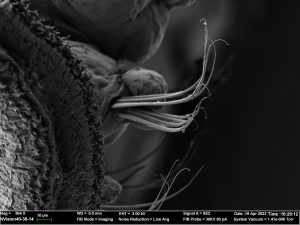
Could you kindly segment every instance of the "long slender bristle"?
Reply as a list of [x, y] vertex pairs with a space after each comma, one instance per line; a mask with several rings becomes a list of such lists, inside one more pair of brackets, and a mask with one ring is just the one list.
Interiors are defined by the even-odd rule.
[[[166, 132], [177, 132], [184, 131], [191, 123], [201, 108], [201, 103], [210, 96], [208, 85], [212, 77], [216, 60], [216, 52], [215, 43], [218, 41], [222, 41], [228, 44], [227, 42], [221, 39], [215, 40], [214, 41], [209, 38], [208, 33], [207, 25], [205, 20], [201, 20], [205, 27], [204, 50], [202, 71], [198, 80], [192, 85], [186, 89], [181, 91], [171, 93], [147, 95], [131, 96], [123, 97], [117, 100], [111, 107], [113, 109], [122, 110], [118, 115], [119, 117], [128, 121], [141, 128], [142, 129], [147, 128], [160, 130]], [[186, 103], [191, 101], [201, 96], [206, 91], [208, 92], [208, 96], [203, 96], [196, 105], [194, 110], [192, 113], [185, 115], [175, 115], [157, 112], [153, 112], [140, 108], [143, 107], [167, 106]], [[211, 55], [212, 57], [212, 64], [210, 72], [207, 74], [208, 61]]]
[[188, 187], [189, 187], [202, 170], [204, 166], [201, 167], [191, 179], [190, 179], [188, 183], [181, 188], [175, 192], [169, 195], [170, 192], [174, 183], [180, 174], [185, 171], [191, 171], [187, 168], [183, 168], [178, 171], [172, 179], [171, 183], [168, 182], [169, 178], [171, 175], [174, 167], [178, 162], [178, 160], [176, 160], [169, 171], [169, 172], [166, 177], [162, 176], [163, 183], [154, 201], [152, 202], [143, 203], [139, 204], [132, 204], [116, 205], [118, 204], [110, 205], [102, 205], [102, 209], [106, 210], [125, 209], [139, 209], [147, 207], [149, 207], [148, 211], [157, 210], [159, 210], [164, 202], [176, 196], [182, 192]]

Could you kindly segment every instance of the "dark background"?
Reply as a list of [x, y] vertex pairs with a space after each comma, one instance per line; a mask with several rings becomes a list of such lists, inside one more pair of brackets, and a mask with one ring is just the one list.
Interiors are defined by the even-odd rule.
[[[203, 41], [203, 26], [197, 21], [204, 17], [208, 22], [209, 33], [212, 39], [221, 38], [227, 40], [230, 44], [229, 48], [222, 44], [217, 44], [217, 68], [222, 67], [231, 55], [235, 56], [230, 78], [204, 103], [208, 116], [205, 121], [203, 114], [197, 116], [198, 128], [197, 132], [194, 125], [184, 134], [167, 135], [167, 141], [160, 156], [149, 160], [146, 170], [152, 166], [157, 169], [158, 162], [162, 163], [165, 171], [169, 169], [176, 158], [182, 157], [187, 148], [188, 140], [196, 133], [205, 130], [198, 142], [197, 153], [188, 166], [193, 172], [181, 174], [172, 190], [176, 191], [184, 185], [201, 166], [206, 165], [194, 182], [181, 194], [164, 203], [162, 209], [299, 209], [300, 197], [300, 100], [300, 41], [300, 22], [297, 1], [280, 2], [259, 0], [197, 0], [196, 4], [187, 9], [178, 10], [173, 12], [164, 42], [155, 57], [143, 66], [154, 69], [165, 76], [171, 88], [176, 88], [189, 80], [192, 73], [195, 69], [194, 61], [201, 56]], [[110, 164], [111, 168], [127, 163], [148, 151], [164, 137], [161, 132], [143, 132], [130, 127], [128, 133], [121, 138], [119, 142], [107, 152], [107, 160], [113, 156], [114, 160]], [[123, 198], [132, 203], [153, 199], [158, 190], [148, 193], [148, 199], [144, 191], [124, 190]], [[142, 171], [134, 176], [133, 183], [149, 182], [146, 171]], [[172, 110], [179, 112], [192, 106], [188, 104]], [[119, 160], [115, 159], [119, 154]]]

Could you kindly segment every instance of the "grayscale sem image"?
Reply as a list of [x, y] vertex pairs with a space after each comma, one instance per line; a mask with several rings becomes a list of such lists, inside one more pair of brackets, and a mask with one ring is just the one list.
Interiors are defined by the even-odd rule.
[[[300, 201], [299, 152], [300, 121], [299, 116], [299, 70], [295, 62], [299, 60], [298, 25], [288, 23], [292, 14], [270, 1], [264, 0], [243, 1], [233, 0], [0, 0], [0, 210], [161, 210], [208, 209], [212, 210], [249, 209], [296, 209]], [[297, 8], [291, 4], [288, 8]]]

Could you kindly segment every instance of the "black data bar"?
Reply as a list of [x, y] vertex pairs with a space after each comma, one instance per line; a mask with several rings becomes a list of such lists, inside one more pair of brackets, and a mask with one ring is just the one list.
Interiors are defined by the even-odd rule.
[[299, 211], [220, 211], [187, 210], [185, 211], [0, 211], [0, 224], [299, 224]]

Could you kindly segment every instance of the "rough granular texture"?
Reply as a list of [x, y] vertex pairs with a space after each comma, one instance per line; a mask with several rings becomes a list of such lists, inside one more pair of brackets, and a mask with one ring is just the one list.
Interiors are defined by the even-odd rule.
[[[24, 82], [42, 109], [53, 124], [53, 130], [57, 151], [58, 159], [54, 157], [51, 163], [48, 159], [49, 155], [43, 155], [37, 162], [45, 167], [45, 162], [62, 165], [62, 183], [56, 181], [53, 185], [59, 190], [51, 190], [52, 187], [47, 187], [50, 176], [37, 175], [35, 178], [41, 179], [41, 186], [46, 188], [39, 191], [41, 196], [50, 191], [52, 196], [46, 198], [38, 204], [24, 207], [23, 209], [99, 209], [102, 196], [103, 170], [103, 151], [100, 108], [96, 103], [94, 89], [89, 76], [80, 64], [80, 60], [74, 56], [62, 38], [50, 27], [43, 25], [36, 13], [28, 10], [28, 6], [22, 0], [0, 1], [0, 44], [16, 62], [24, 73]], [[5, 195], [0, 192], [0, 202], [7, 202]], [[20, 196], [26, 203], [34, 200], [24, 200], [28, 197], [20, 192]], [[26, 152], [31, 151], [31, 147], [22, 146], [22, 151]], [[31, 134], [30, 125], [24, 133]], [[45, 142], [46, 147], [49, 148], [49, 143]], [[31, 176], [23, 180], [33, 179]], [[43, 148], [37, 148], [38, 153]], [[29, 118], [30, 123], [34, 122]], [[34, 115], [30, 110], [30, 115]]]
[[53, 129], [46, 112], [30, 90], [24, 81], [24, 73], [12, 59], [0, 47], [0, 203], [0, 209], [4, 210], [11, 209], [17, 210], [32, 209], [43, 209], [54, 208], [56, 204], [56, 198], [61, 178], [61, 172], [57, 156], [56, 147], [54, 141]]

